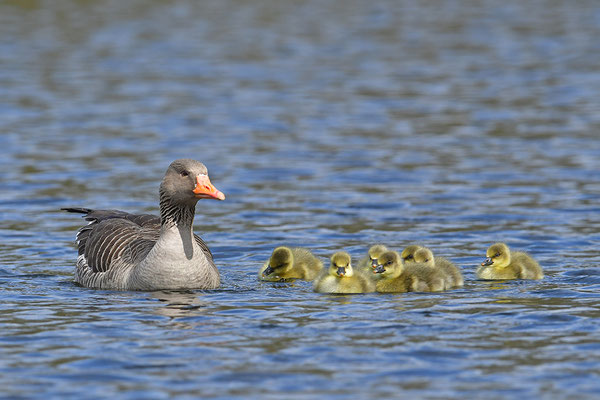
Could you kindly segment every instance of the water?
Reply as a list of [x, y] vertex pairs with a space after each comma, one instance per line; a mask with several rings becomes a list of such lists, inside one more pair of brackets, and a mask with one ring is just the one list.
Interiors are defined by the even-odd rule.
[[[546, 398], [583, 399], [600, 397], [600, 232], [600, 96], [600, 8], [595, 1], [478, 2], [315, 1], [123, 2], [116, 1], [7, 1], [0, 4], [0, 188], [0, 383], [2, 398], [187, 398], [336, 399], [402, 397], [431, 398]], [[225, 202], [201, 201], [195, 227], [212, 249], [222, 274], [222, 288], [214, 291], [170, 292], [116, 292], [81, 288], [71, 282], [75, 259], [74, 234], [83, 221], [57, 209], [71, 205], [157, 213], [157, 186], [168, 163], [178, 157], [194, 157], [208, 165], [212, 182], [228, 196]], [[325, 260], [337, 249], [347, 249], [356, 260], [376, 241], [398, 249], [417, 241], [460, 264], [465, 277], [465, 288], [433, 294], [334, 296], [313, 293], [309, 283], [274, 284], [257, 282], [255, 273], [277, 244], [307, 246]], [[501, 240], [535, 255], [547, 274], [541, 282], [477, 282], [474, 272], [491, 243]]]

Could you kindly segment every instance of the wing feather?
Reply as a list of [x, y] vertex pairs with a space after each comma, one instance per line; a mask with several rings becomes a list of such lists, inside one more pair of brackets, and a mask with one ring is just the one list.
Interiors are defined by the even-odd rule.
[[78, 254], [84, 258], [82, 265], [93, 273], [106, 272], [117, 263], [135, 264], [145, 257], [158, 238], [160, 227], [160, 217], [149, 214], [132, 214], [116, 210], [95, 210], [84, 208], [65, 208], [66, 211], [85, 214], [84, 219], [91, 221], [77, 232]]
[[206, 244], [201, 237], [195, 234], [194, 233], [194, 238], [196, 242], [200, 247], [207, 258], [210, 262], [212, 264], [214, 264], [213, 256], [210, 250]]

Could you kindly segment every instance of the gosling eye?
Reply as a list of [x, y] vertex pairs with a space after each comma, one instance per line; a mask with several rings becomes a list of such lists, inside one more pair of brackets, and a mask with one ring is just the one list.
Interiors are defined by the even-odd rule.
[[180, 175], [181, 177], [185, 177], [189, 176], [189, 173], [187, 171], [182, 171], [181, 173], [180, 171]]
[[392, 261], [389, 261], [385, 264], [387, 265], [391, 265], [392, 263]]
[[412, 255], [408, 255], [405, 259], [407, 260], [412, 259], [415, 257]]
[[494, 257], [499, 257], [501, 254], [500, 253], [497, 253], [492, 257], [496, 258]]
[[427, 258], [423, 261], [428, 262], [430, 260]]

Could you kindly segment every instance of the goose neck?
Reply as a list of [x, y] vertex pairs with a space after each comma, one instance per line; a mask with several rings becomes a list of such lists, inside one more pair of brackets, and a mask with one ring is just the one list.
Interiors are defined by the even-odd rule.
[[196, 203], [177, 203], [166, 196], [161, 195], [160, 202], [160, 207], [161, 227], [166, 228], [176, 227], [182, 230], [188, 229], [191, 231], [194, 219]]

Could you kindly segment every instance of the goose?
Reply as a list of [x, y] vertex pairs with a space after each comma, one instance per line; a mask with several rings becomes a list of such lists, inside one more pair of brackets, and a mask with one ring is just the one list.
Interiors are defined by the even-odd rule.
[[135, 214], [114, 210], [95, 210], [87, 208], [67, 207], [64, 211], [83, 214], [89, 224], [79, 229], [76, 236], [78, 252], [74, 281], [85, 287], [124, 290], [199, 289], [214, 289], [220, 285], [220, 277], [211, 252], [203, 240], [192, 232], [196, 203], [201, 199], [211, 199], [224, 200], [226, 196], [212, 185], [205, 165], [198, 161], [190, 159], [179, 159], [172, 162], [167, 169], [159, 188], [160, 208], [160, 217], [148, 214]]
[[524, 252], [518, 251], [511, 251], [505, 243], [495, 243], [488, 248], [486, 252], [486, 258], [477, 269], [476, 274], [479, 279], [486, 280], [521, 279], [542, 279], [544, 275], [541, 267], [531, 256]]
[[285, 281], [289, 279], [302, 279], [310, 281], [316, 277], [323, 267], [323, 263], [307, 249], [303, 248], [290, 248], [285, 246], [281, 246], [274, 249], [271, 256], [259, 271], [258, 276], [260, 280], [269, 281]]
[[381, 274], [381, 278], [376, 283], [376, 291], [383, 293], [396, 293], [413, 291], [417, 292], [444, 291], [444, 278], [442, 274], [439, 270], [430, 268], [421, 263], [411, 263], [403, 264], [401, 261], [401, 255], [395, 251], [390, 251], [381, 255], [379, 259], [379, 264], [373, 273]]
[[441, 271], [444, 277], [445, 285], [446, 289], [464, 286], [464, 280], [460, 271], [457, 266], [447, 259], [443, 257], [434, 256], [431, 250], [425, 247], [422, 247], [415, 252], [414, 251], [413, 258], [414, 262], [421, 263], [427, 267]]
[[341, 251], [333, 254], [329, 268], [324, 268], [320, 275], [314, 282], [314, 291], [320, 293], [353, 294], [373, 292], [376, 289], [374, 283], [368, 278], [358, 271], [354, 271], [351, 265], [351, 257], [347, 252]]
[[378, 263], [378, 257], [385, 252], [390, 250], [383, 244], [375, 244], [370, 247], [367, 255], [359, 261], [358, 265], [358, 269], [369, 276], [373, 274], [373, 269], [377, 267]]

